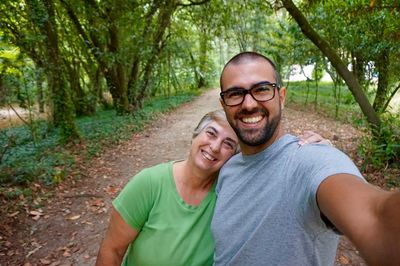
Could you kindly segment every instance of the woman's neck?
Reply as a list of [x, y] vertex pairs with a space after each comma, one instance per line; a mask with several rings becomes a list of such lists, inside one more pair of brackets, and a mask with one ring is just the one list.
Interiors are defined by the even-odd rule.
[[186, 160], [184, 161], [174, 163], [173, 170], [173, 174], [176, 187], [177, 190], [182, 199], [187, 203], [191, 205], [199, 205], [207, 195], [214, 183], [217, 176], [217, 173], [211, 176], [207, 176], [203, 171], [197, 169], [193, 166]]

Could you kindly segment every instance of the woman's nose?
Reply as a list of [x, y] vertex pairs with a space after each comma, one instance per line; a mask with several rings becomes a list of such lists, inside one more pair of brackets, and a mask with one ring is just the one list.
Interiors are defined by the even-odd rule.
[[219, 152], [221, 145], [219, 141], [212, 141], [214, 142], [210, 143], [210, 149], [214, 152], [216, 153]]

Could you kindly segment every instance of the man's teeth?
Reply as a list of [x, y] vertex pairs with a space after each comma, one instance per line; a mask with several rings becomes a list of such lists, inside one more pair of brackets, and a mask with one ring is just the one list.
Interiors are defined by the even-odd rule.
[[206, 152], [202, 152], [203, 156], [207, 159], [211, 161], [217, 160], [215, 158]]
[[262, 120], [262, 116], [259, 116], [255, 117], [246, 117], [242, 118], [242, 121], [245, 123], [256, 123]]

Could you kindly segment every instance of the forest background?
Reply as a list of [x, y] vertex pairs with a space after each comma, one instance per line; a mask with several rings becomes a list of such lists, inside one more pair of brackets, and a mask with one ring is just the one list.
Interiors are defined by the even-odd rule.
[[[390, 189], [400, 187], [400, 111], [399, 104], [400, 74], [400, 0], [283, 1], [164, 0], [144, 1], [124, 0], [3, 0], [0, 4], [0, 107], [17, 116], [22, 125], [11, 123], [0, 130], [0, 197], [7, 201], [32, 196], [38, 186], [59, 184], [69, 176], [80, 177], [76, 165], [97, 155], [106, 147], [128, 138], [157, 115], [191, 99], [206, 89], [218, 86], [218, 78], [224, 63], [237, 52], [248, 50], [257, 51], [270, 57], [276, 62], [290, 91], [288, 101], [299, 108], [313, 110], [359, 127], [364, 133], [359, 145], [358, 164], [364, 172], [379, 173], [379, 184]], [[303, 77], [303, 81], [292, 80], [295, 75]], [[305, 71], [311, 66], [312, 72]]]

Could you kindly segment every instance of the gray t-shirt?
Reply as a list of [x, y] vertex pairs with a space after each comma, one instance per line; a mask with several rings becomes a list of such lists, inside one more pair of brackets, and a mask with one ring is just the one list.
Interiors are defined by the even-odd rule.
[[356, 166], [344, 153], [330, 146], [313, 144], [302, 146], [297, 145], [298, 139], [291, 135], [285, 135], [265, 150], [255, 155], [246, 156], [239, 154], [230, 159], [220, 171], [217, 188], [217, 202], [212, 225], [216, 248], [215, 253], [215, 265], [303, 265], [333, 265], [339, 237], [322, 221], [316, 199], [316, 193], [320, 184], [325, 178], [335, 174], [344, 173], [362, 177]]

